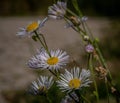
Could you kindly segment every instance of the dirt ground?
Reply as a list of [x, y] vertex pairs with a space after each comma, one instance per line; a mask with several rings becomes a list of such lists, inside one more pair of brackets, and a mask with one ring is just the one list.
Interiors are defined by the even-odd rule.
[[[0, 17], [0, 103], [8, 103], [5, 99], [2, 94], [3, 91], [16, 90], [18, 90], [26, 87], [28, 84], [29, 83], [37, 77], [33, 71], [34, 70], [29, 69], [26, 64], [28, 59], [36, 53], [37, 48], [40, 48], [40, 46], [29, 38], [28, 37], [24, 38], [21, 39], [16, 36], [16, 32], [18, 31], [20, 27], [24, 27], [28, 23], [31, 21], [37, 20], [42, 18], [44, 17]], [[60, 21], [52, 20], [51, 20], [46, 23], [46, 24], [42, 29], [42, 33], [45, 34], [46, 39], [49, 46], [49, 48], [54, 49], [61, 48], [65, 50], [66, 50], [67, 47], [67, 51], [68, 53], [70, 49], [71, 50], [70, 53], [74, 58], [78, 58], [76, 51], [78, 52], [82, 49], [76, 45], [80, 41], [80, 37], [76, 32], [69, 28], [67, 29], [64, 28], [65, 22], [61, 20]], [[90, 17], [87, 22], [92, 31], [94, 35], [94, 36], [99, 37], [101, 38], [104, 34], [105, 35], [102, 30], [105, 28], [109, 27], [109, 23], [110, 21], [106, 18], [92, 18]]]

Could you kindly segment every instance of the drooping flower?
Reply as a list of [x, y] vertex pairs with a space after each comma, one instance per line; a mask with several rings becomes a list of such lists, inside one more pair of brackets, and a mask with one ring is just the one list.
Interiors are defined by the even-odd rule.
[[63, 27], [67, 28], [72, 27], [74, 30], [74, 28], [79, 26], [87, 20], [87, 17], [83, 16], [82, 18], [74, 16], [70, 16], [72, 17], [69, 17], [69, 19], [66, 19], [67, 22], [65, 26]]
[[74, 103], [74, 101], [68, 94], [66, 97], [62, 99], [60, 103]]
[[22, 37], [26, 36], [30, 36], [36, 31], [40, 28], [43, 27], [48, 18], [47, 17], [41, 21], [40, 20], [36, 21], [34, 21], [30, 23], [24, 28], [20, 28], [20, 31], [18, 32], [17, 33], [18, 36]]
[[75, 100], [77, 103], [79, 102], [79, 99], [75, 92], [70, 93], [68, 96], [68, 93], [65, 97], [65, 99], [64, 97], [60, 103], [74, 103]]
[[95, 69], [97, 73], [99, 78], [102, 79], [106, 78], [108, 72], [107, 69], [104, 68], [100, 66], [98, 67], [95, 68]]
[[93, 45], [89, 44], [85, 47], [86, 52], [91, 53], [95, 52], [94, 51], [94, 49]]
[[55, 51], [51, 50], [50, 53], [51, 56], [49, 56], [47, 52], [43, 52], [40, 56], [41, 61], [41, 65], [43, 68], [52, 69], [58, 70], [59, 69], [66, 65], [69, 61], [69, 55], [66, 55], [68, 54], [64, 51], [63, 53], [63, 51], [58, 49], [58, 50]]
[[88, 87], [89, 85], [89, 83], [93, 82], [91, 81], [90, 80], [90, 71], [85, 69], [82, 69], [80, 73], [80, 68], [79, 67], [75, 68], [75, 66], [71, 71], [70, 73], [66, 68], [65, 70], [65, 74], [61, 74], [60, 76], [60, 80], [57, 81], [57, 84], [63, 92], [67, 91], [65, 92], [71, 92], [73, 90], [82, 89], [84, 87]]
[[57, 4], [53, 4], [53, 6], [50, 6], [48, 9], [48, 15], [50, 18], [57, 19], [62, 19], [66, 13], [66, 9], [67, 7], [66, 2], [64, 2], [58, 1]]
[[46, 76], [41, 76], [35, 81], [33, 81], [28, 91], [30, 94], [35, 95], [40, 95], [44, 94], [49, 90], [53, 83], [53, 77], [50, 77], [50, 78]]

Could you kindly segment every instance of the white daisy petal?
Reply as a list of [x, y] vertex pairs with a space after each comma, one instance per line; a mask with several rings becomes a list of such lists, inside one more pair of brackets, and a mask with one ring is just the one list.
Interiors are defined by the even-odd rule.
[[66, 12], [66, 8], [67, 8], [66, 2], [62, 2], [58, 1], [57, 4], [53, 4], [53, 6], [50, 6], [48, 9], [48, 15], [50, 18], [57, 19], [62, 19], [64, 16]]
[[40, 20], [31, 22], [24, 28], [20, 28], [19, 33], [18, 31], [16, 35], [22, 37], [27, 36], [29, 36], [33, 35], [34, 31], [36, 31], [40, 28], [43, 27], [48, 18], [47, 17], [41, 21]]
[[[58, 70], [59, 69], [66, 65], [69, 61], [69, 57], [66, 52], [66, 55], [63, 55], [64, 52], [58, 49], [58, 50], [55, 51], [51, 50], [50, 53], [51, 57], [46, 53], [48, 52], [43, 52], [40, 56], [41, 60], [41, 64], [43, 68], [54, 69]], [[63, 56], [60, 58], [59, 58], [62, 54]]]
[[81, 72], [79, 67], [75, 68], [75, 66], [70, 72], [66, 69], [65, 68], [65, 73], [60, 75], [60, 78], [57, 82], [57, 86], [61, 88], [60, 89], [64, 92], [70, 92], [74, 89], [80, 89], [84, 87], [89, 87], [89, 84], [93, 82], [89, 80], [90, 76], [90, 71], [85, 69], [82, 69]]
[[50, 78], [46, 76], [41, 76], [36, 80], [38, 81], [33, 81], [28, 92], [34, 95], [39, 95], [47, 92], [52, 85], [53, 83], [53, 77], [50, 77]]

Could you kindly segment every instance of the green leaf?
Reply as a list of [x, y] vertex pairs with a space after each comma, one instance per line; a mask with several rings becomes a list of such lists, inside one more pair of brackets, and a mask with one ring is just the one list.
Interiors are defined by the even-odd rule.
[[72, 0], [72, 3], [74, 7], [78, 12], [79, 10], [79, 9], [78, 5], [77, 0]]
[[95, 91], [93, 91], [93, 94], [97, 97], [98, 97], [98, 93]]

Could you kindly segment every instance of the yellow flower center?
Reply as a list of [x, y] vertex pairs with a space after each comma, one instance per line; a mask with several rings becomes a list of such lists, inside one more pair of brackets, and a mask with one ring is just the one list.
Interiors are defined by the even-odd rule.
[[42, 86], [37, 89], [41, 92], [44, 92], [48, 89], [44, 86]]
[[39, 27], [39, 26], [38, 22], [32, 22], [32, 23], [28, 25], [26, 29], [28, 33], [29, 32], [35, 30]]
[[52, 57], [48, 59], [47, 62], [49, 65], [54, 65], [58, 63], [59, 59], [56, 57]]
[[57, 11], [57, 15], [60, 15], [62, 13], [59, 11]]
[[72, 88], [76, 89], [80, 87], [81, 83], [82, 82], [78, 79], [77, 78], [70, 80], [69, 85], [70, 88]]

